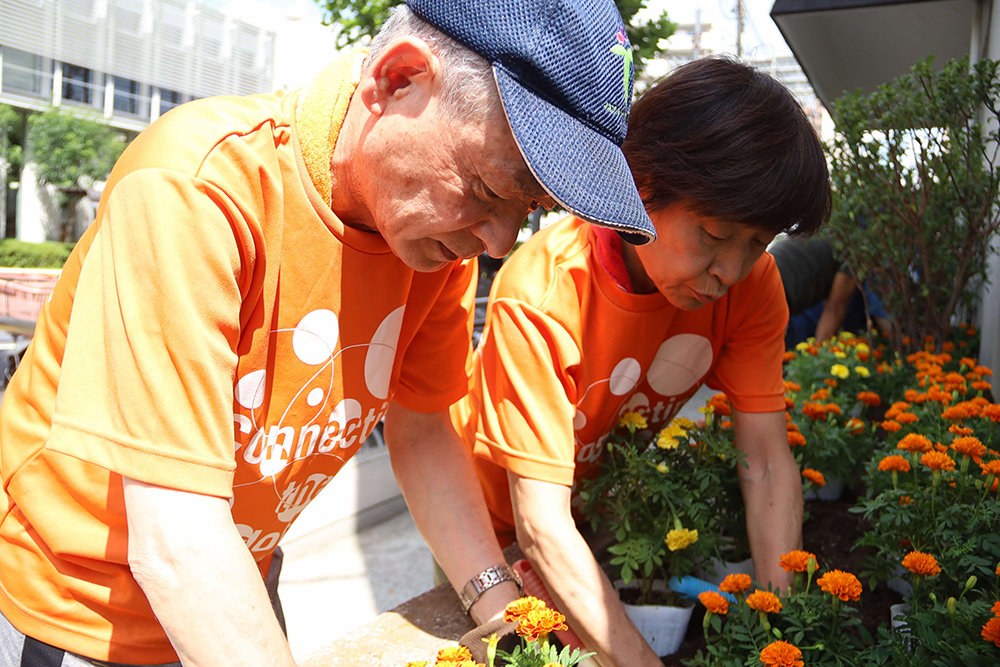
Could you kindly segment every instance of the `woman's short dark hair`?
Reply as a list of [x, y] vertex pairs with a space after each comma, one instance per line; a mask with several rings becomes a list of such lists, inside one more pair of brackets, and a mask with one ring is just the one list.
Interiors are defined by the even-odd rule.
[[809, 235], [830, 217], [831, 195], [827, 164], [819, 137], [793, 95], [773, 77], [729, 58], [713, 57], [684, 64], [656, 83], [633, 104], [623, 149], [647, 209], [653, 212], [681, 202], [699, 215], [742, 224], [776, 233], [784, 231], [792, 235]]

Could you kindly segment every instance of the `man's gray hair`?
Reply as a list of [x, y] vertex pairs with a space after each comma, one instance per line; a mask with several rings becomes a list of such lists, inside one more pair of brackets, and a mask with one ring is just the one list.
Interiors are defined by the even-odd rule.
[[439, 30], [416, 15], [406, 5], [399, 5], [385, 22], [370, 44], [369, 64], [390, 42], [408, 35], [425, 41], [442, 63], [442, 103], [449, 117], [459, 122], [481, 122], [491, 118], [502, 108], [491, 65], [481, 56]]

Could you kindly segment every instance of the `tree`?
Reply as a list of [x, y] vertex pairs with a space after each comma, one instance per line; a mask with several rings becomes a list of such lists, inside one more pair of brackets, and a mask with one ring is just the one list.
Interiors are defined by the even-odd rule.
[[20, 115], [10, 106], [0, 104], [0, 176], [4, 175], [10, 166], [19, 164], [21, 160], [21, 147], [10, 140], [15, 131], [20, 121]]
[[915, 65], [911, 72], [867, 95], [849, 94], [836, 101], [833, 117], [838, 131], [828, 150], [834, 193], [834, 208], [826, 233], [859, 281], [867, 281], [899, 325], [894, 335], [897, 346], [910, 351], [922, 346], [928, 335], [938, 345], [944, 343], [959, 305], [969, 307], [976, 301], [976, 284], [986, 279], [985, 266], [991, 238], [1000, 226], [1000, 212], [997, 208], [1000, 180], [997, 169], [1000, 86], [997, 61], [980, 60], [971, 69], [967, 58], [951, 61], [935, 73], [931, 57]]
[[[392, 7], [402, 4], [403, 0], [316, 0], [323, 13], [323, 24], [338, 26], [337, 46], [344, 47], [374, 35], [388, 16]], [[615, 0], [623, 19], [635, 54], [633, 61], [636, 77], [642, 72], [645, 61], [660, 54], [659, 42], [671, 36], [677, 27], [668, 18], [665, 11], [651, 21], [638, 22], [636, 14], [646, 6], [648, 0]]]

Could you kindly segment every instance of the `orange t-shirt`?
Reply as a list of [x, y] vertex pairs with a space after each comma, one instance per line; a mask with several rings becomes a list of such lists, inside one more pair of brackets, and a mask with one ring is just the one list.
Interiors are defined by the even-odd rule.
[[[178, 659], [128, 568], [122, 476], [175, 489], [230, 498], [236, 526], [262, 569], [291, 522], [360, 447], [392, 400], [419, 412], [441, 411], [466, 393], [476, 262], [458, 263], [434, 273], [415, 273], [397, 258], [379, 235], [344, 226], [320, 196], [303, 162], [295, 94], [200, 100], [171, 111], [138, 136], [118, 162], [102, 198], [97, 219], [73, 251], [50, 301], [40, 314], [35, 337], [1, 404], [0, 429], [0, 611], [24, 634], [70, 651], [112, 662], [163, 663]], [[349, 99], [354, 85], [348, 78], [331, 82]]]
[[654, 431], [665, 426], [703, 383], [727, 393], [736, 409], [747, 413], [784, 410], [782, 367], [787, 310], [779, 274], [770, 255], [764, 253], [747, 278], [732, 287], [722, 299], [691, 312], [675, 308], [660, 293], [636, 294], [622, 288], [598, 259], [598, 230], [577, 218], [569, 218], [543, 230], [515, 252], [495, 278], [485, 328], [474, 358], [470, 394], [452, 407], [452, 422], [474, 450], [475, 462], [495, 528], [503, 543], [512, 542], [514, 526], [507, 473], [567, 486], [591, 472], [601, 456], [605, 439], [626, 410], [641, 413]]

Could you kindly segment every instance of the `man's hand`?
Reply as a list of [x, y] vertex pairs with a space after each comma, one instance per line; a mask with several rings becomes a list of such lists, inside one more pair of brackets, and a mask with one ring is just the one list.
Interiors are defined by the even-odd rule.
[[295, 664], [275, 616], [258, 569], [236, 528], [226, 499], [154, 486], [126, 478], [123, 482], [128, 528], [128, 562], [134, 577], [142, 589], [184, 666], [261, 665], [289, 667]]
[[[439, 564], [457, 593], [472, 578], [486, 569], [506, 562], [496, 538], [471, 458], [471, 452], [454, 431], [447, 411], [427, 414], [411, 411], [393, 402], [386, 413], [384, 432], [395, 475], [416, 524]], [[471, 608], [470, 613], [477, 625], [501, 616], [507, 604], [518, 598], [517, 586], [512, 582], [504, 582], [486, 590]]]
[[518, 542], [536, 572], [540, 575], [558, 610], [566, 616], [569, 624], [588, 650], [596, 652], [602, 667], [661, 667], [662, 663], [628, 617], [619, 600], [617, 592], [598, 564], [589, 547], [577, 529], [570, 510], [571, 489], [566, 486], [525, 478], [508, 471]]
[[783, 412], [759, 413], [745, 413], [733, 410], [735, 445], [746, 454], [747, 468], [739, 467], [740, 484], [746, 510], [747, 528], [757, 581], [787, 589], [791, 584], [791, 575], [780, 568], [779, 562], [780, 556], [792, 550], [801, 548], [803, 507], [799, 470], [787, 442], [786, 420]]

